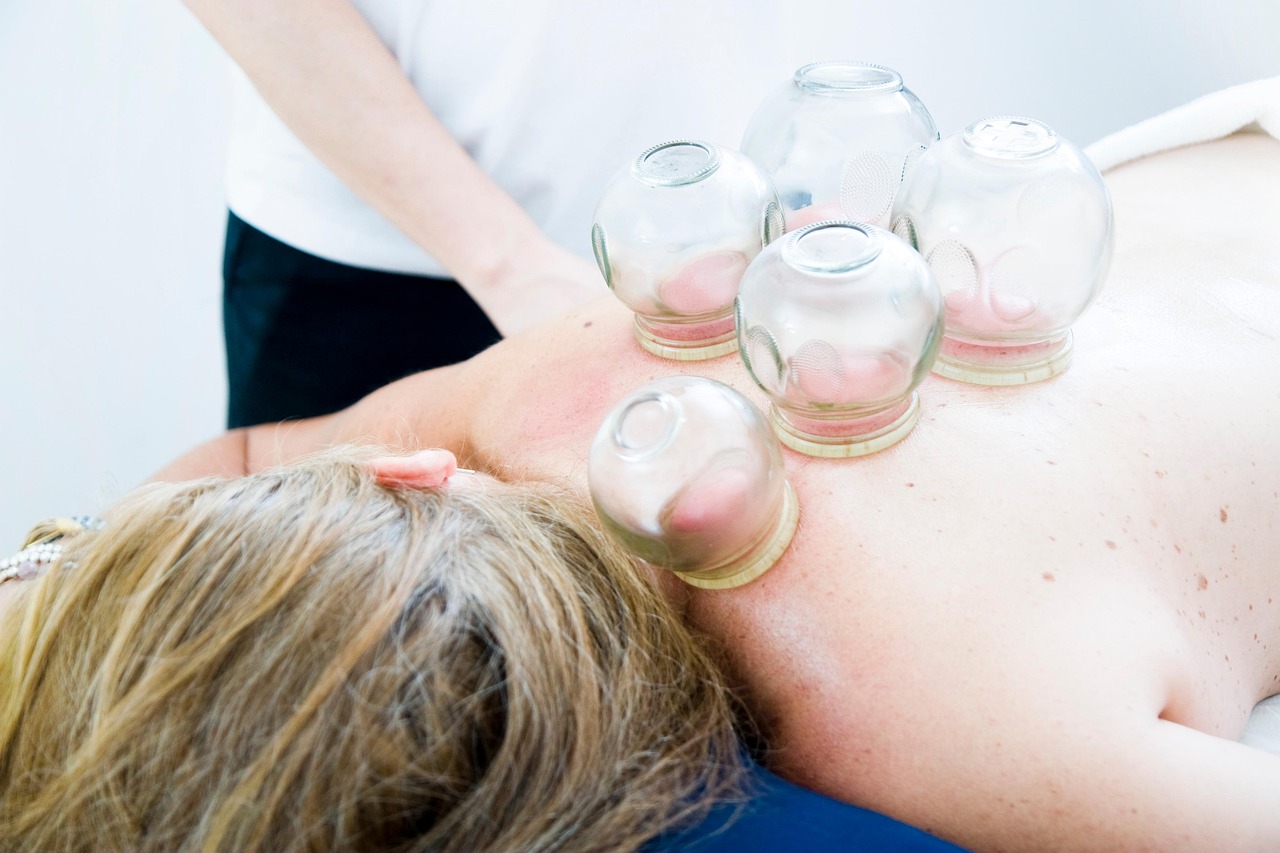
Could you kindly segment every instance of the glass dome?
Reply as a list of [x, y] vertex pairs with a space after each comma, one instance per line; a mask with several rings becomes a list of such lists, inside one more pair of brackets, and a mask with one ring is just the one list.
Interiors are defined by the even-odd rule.
[[899, 73], [881, 66], [849, 61], [829, 61], [804, 66], [762, 103], [748, 124], [741, 149], [772, 178], [780, 198], [788, 231], [826, 219], [849, 219], [888, 228], [893, 198], [916, 157], [939, 137], [932, 118], [919, 99], [904, 86]]
[[916, 388], [932, 367], [942, 329], [942, 297], [930, 271], [918, 253], [889, 232], [861, 223], [834, 221], [811, 224], [762, 251], [744, 276], [736, 308], [741, 357], [754, 381], [771, 399], [771, 418], [781, 440], [791, 448], [810, 455], [832, 457], [860, 456], [883, 449], [907, 436], [919, 416]]
[[923, 154], [901, 191], [893, 211], [893, 230], [926, 257], [945, 296], [946, 334], [934, 369], [943, 376], [976, 384], [1009, 385], [1045, 380], [1068, 368], [1073, 352], [1070, 328], [1096, 297], [1104, 281], [1112, 251], [1113, 223], [1110, 199], [1100, 174], [1080, 150], [1043, 123], [1030, 118], [1001, 116], [974, 122], [961, 133], [946, 138]]
[[793, 491], [786, 481], [781, 450], [762, 414], [733, 388], [706, 378], [676, 376], [654, 381], [626, 397], [609, 413], [594, 439], [589, 458], [588, 479], [593, 502], [604, 527], [633, 553], [651, 564], [668, 569], [693, 586], [723, 589], [743, 585], [764, 573], [782, 556], [796, 528], [798, 509]]
[[734, 350], [732, 306], [743, 271], [761, 249], [783, 232], [778, 200], [768, 177], [743, 155], [701, 140], [677, 140], [648, 148], [609, 182], [595, 210], [591, 239], [598, 264], [609, 287], [635, 314], [635, 333], [642, 347], [657, 355], [675, 360], [699, 360], [724, 355]]

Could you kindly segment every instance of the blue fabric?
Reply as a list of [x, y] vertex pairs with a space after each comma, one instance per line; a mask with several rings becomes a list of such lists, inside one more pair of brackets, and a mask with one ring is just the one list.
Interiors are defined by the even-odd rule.
[[718, 804], [700, 824], [661, 836], [645, 846], [646, 853], [685, 851], [689, 853], [777, 853], [781, 851], [904, 851], [910, 853], [954, 853], [962, 849], [881, 814], [836, 801], [787, 782], [752, 761], [748, 789], [753, 796], [744, 804]]

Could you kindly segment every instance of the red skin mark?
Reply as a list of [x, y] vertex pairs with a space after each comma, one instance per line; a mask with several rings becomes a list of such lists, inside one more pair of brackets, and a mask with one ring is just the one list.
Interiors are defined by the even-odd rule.
[[904, 485], [908, 488], [914, 488], [915, 484], [912, 482], [908, 482]]
[[736, 470], [725, 470], [700, 479], [684, 489], [674, 501], [665, 526], [673, 533], [718, 532], [732, 526], [732, 522], [746, 517], [751, 498], [752, 477], [748, 473]]
[[1174, 547], [1175, 551], [1180, 554], [1182, 553], [1182, 549], [1177, 545], [1175, 543]]
[[[557, 406], [529, 405], [520, 412], [519, 439], [526, 441], [557, 441], [576, 429], [588, 436], [593, 435], [609, 409], [623, 396], [613, 386], [618, 377], [616, 369], [606, 366], [592, 368], [580, 365], [576, 370], [572, 393], [564, 394], [563, 377], [551, 370], [527, 388], [527, 399], [558, 399]], [[605, 365], [612, 360], [606, 356], [600, 364]]]
[[660, 337], [672, 341], [701, 342], [734, 330], [734, 318], [731, 311], [727, 311], [721, 317], [699, 322], [649, 322], [650, 329]]
[[1106, 540], [1105, 543], [1107, 548], [1113, 550], [1117, 549], [1117, 545], [1114, 541], [1110, 540]]
[[659, 284], [657, 289], [659, 298], [664, 306], [680, 315], [699, 315], [730, 310], [739, 285], [748, 263], [746, 256], [739, 252], [714, 252], [694, 261], [673, 277]]
[[1228, 519], [1227, 509], [1224, 507], [1220, 509], [1219, 516], [1221, 523], [1226, 523]]
[[1202, 574], [1197, 574], [1197, 586], [1198, 590], [1205, 590], [1209, 587], [1209, 582], [1206, 576]]
[[797, 355], [791, 358], [792, 371], [788, 382], [787, 397], [800, 403], [840, 404], [849, 401], [887, 400], [903, 394], [911, 385], [911, 368], [898, 354], [839, 353], [840, 364], [822, 362], [816, 369]]
[[944, 299], [948, 327], [984, 333], [993, 334], [1036, 327], [1038, 319], [1035, 301], [1026, 297], [1009, 293], [1004, 294], [975, 287], [948, 292]]
[[1166, 476], [1167, 472], [1166, 471], [1156, 470], [1154, 473], [1157, 478], [1162, 479]]
[[1041, 578], [1047, 582], [1054, 582], [1056, 579], [1054, 575], [1050, 572], [1044, 572]]

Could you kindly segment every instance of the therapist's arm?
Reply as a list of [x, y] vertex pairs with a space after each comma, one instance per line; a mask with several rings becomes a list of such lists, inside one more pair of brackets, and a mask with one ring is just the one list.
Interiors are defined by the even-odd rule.
[[450, 272], [481, 306], [505, 336], [604, 293], [600, 276], [592, 264], [550, 241], [516, 203], [484, 173], [428, 109], [376, 33], [348, 0], [183, 0], [246, 74], [279, 117], [339, 178], [436, 259]]

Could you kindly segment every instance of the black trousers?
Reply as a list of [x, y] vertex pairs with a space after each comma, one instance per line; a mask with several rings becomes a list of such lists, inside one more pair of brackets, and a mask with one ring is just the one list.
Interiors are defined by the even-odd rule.
[[463, 361], [500, 339], [497, 329], [461, 286], [451, 280], [381, 272], [351, 267], [315, 257], [268, 236], [231, 214], [228, 223], [224, 260], [223, 318], [229, 386], [228, 427], [326, 414], [346, 407], [375, 389], [417, 371]]

